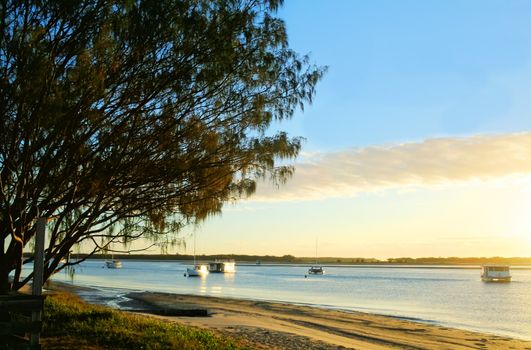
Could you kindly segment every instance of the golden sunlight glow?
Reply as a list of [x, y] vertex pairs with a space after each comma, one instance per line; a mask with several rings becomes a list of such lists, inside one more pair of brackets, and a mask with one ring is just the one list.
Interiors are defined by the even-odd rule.
[[233, 263], [225, 263], [224, 266], [224, 272], [227, 273], [234, 273], [235, 271], [235, 264]]
[[201, 277], [208, 275], [209, 271], [208, 270], [208, 266], [206, 265], [200, 264], [202, 265], [196, 265], [195, 268]]
[[509, 209], [513, 212], [511, 234], [519, 241], [518, 244], [523, 244], [528, 254], [531, 254], [531, 216], [529, 211], [531, 210], [531, 178], [530, 176], [521, 188], [521, 192], [517, 194], [518, 198], [515, 202], [513, 207]]

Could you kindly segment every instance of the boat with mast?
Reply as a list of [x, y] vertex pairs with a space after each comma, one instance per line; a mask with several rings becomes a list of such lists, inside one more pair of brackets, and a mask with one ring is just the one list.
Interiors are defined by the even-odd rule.
[[105, 263], [105, 264], [107, 268], [118, 269], [122, 268], [122, 263], [120, 260], [116, 259], [115, 260], [113, 255], [111, 255], [111, 260], [107, 260]]
[[105, 267], [112, 269], [121, 269], [122, 267], [122, 262], [119, 260], [114, 258], [114, 256], [112, 248], [112, 241], [108, 244], [110, 244], [110, 248], [109, 250], [106, 246], [104, 251], [108, 254], [110, 250], [111, 254], [111, 259], [105, 261]]
[[318, 265], [317, 249], [318, 247], [318, 240], [316, 237], [315, 252], [315, 265], [311, 266], [308, 271], [308, 274], [315, 275], [323, 275], [325, 272], [322, 266]]
[[185, 276], [188, 277], [203, 277], [207, 276], [209, 272], [208, 267], [206, 264], [200, 264], [196, 263], [196, 234], [194, 230], [194, 240], [193, 261], [193, 267], [187, 267], [186, 269]]

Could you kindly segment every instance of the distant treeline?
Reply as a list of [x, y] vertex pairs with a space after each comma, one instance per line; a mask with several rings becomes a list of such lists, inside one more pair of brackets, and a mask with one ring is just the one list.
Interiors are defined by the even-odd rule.
[[412, 264], [435, 265], [451, 265], [458, 264], [469, 265], [496, 264], [519, 265], [531, 265], [531, 257], [459, 257], [431, 257], [413, 258], [403, 257], [401, 258], [391, 258], [386, 260], [387, 263], [400, 264]]
[[[420, 265], [479, 265], [486, 264], [531, 265], [531, 257], [434, 257], [411, 258], [407, 257], [393, 258], [382, 260], [371, 258], [353, 257], [355, 258], [335, 257], [321, 257], [316, 260], [315, 257], [296, 257], [292, 255], [275, 256], [269, 255], [249, 255], [227, 254], [220, 254], [218, 255], [196, 255], [196, 260], [201, 261], [212, 261], [216, 259], [233, 259], [238, 262], [259, 263], [290, 263], [311, 264], [315, 263], [324, 264], [397, 264]], [[124, 254], [122, 255], [114, 254], [115, 259], [169, 260], [180, 260], [182, 261], [193, 260], [193, 255], [173, 254]], [[111, 255], [100, 254], [90, 257], [100, 259], [110, 259]], [[77, 259], [86, 257], [86, 254], [72, 254], [70, 258]]]

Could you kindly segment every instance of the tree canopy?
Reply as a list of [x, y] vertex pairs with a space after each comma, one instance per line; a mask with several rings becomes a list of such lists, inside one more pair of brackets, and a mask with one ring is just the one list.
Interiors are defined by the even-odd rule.
[[[90, 241], [96, 252], [114, 241], [130, 241], [140, 238], [172, 240], [184, 224], [193, 223], [221, 210], [223, 203], [252, 194], [257, 178], [270, 177], [282, 182], [294, 170], [288, 166], [278, 166], [279, 160], [296, 157], [302, 141], [283, 132], [271, 133], [268, 129], [272, 122], [291, 117], [296, 109], [311, 101], [316, 85], [324, 71], [289, 48], [284, 21], [275, 16], [281, 0], [165, 0], [161, 1], [123, 0], [24, 1], [4, 0], [0, 2], [0, 124], [0, 291], [17, 290], [31, 279], [21, 277], [23, 250], [35, 234], [35, 219], [40, 216], [50, 218], [45, 256], [45, 280], [63, 266], [60, 262], [76, 244]], [[8, 284], [8, 275], [14, 271], [14, 281]]]

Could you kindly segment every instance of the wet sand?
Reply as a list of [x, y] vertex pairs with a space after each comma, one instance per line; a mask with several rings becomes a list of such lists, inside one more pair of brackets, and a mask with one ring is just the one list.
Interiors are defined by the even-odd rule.
[[356, 312], [339, 311], [289, 304], [176, 294], [142, 292], [144, 293], [132, 293], [128, 296], [148, 309], [159, 310], [166, 310], [166, 315], [182, 309], [207, 309], [210, 315], [206, 317], [190, 317], [151, 315], [167, 320], [193, 326], [211, 329], [221, 333], [244, 339], [252, 348], [259, 349], [415, 349], [524, 349], [531, 350], [531, 342], [500, 336], [420, 323], [392, 317]]

